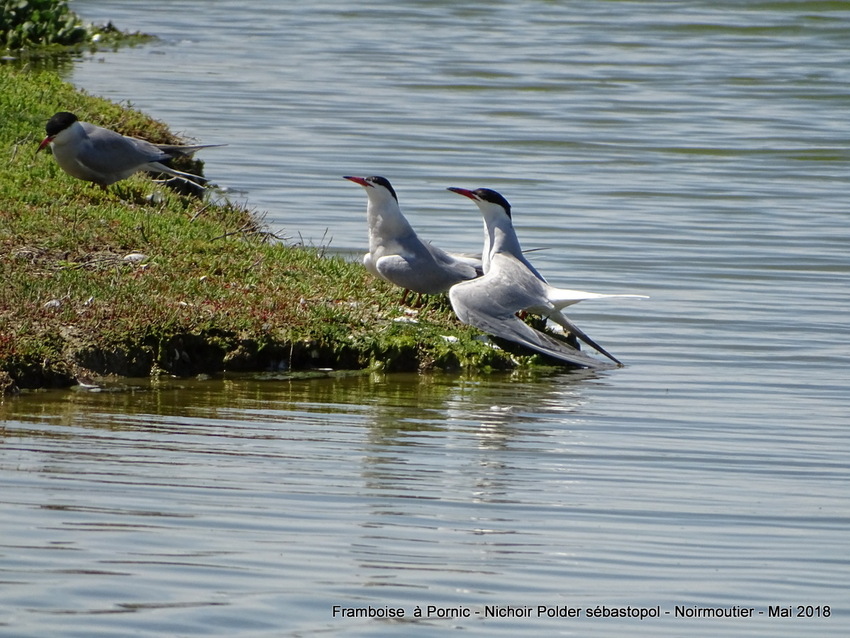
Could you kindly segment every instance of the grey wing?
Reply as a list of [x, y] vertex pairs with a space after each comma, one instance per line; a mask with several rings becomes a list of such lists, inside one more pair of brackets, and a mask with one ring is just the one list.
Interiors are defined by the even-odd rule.
[[452, 285], [461, 279], [450, 280], [445, 272], [435, 264], [433, 260], [414, 254], [399, 255], [394, 254], [383, 256], [374, 261], [374, 267], [381, 277], [398, 286], [421, 294], [435, 294], [447, 291]]
[[452, 278], [457, 282], [475, 278], [483, 275], [481, 260], [470, 257], [451, 254], [428, 242], [423, 244], [436, 263], [448, 273], [450, 273]]
[[518, 302], [505, 297], [490, 289], [483, 278], [453, 286], [449, 294], [451, 303], [457, 315], [463, 322], [473, 326], [491, 335], [505, 339], [573, 365], [588, 368], [604, 368], [608, 365], [575, 349], [570, 346], [531, 327], [517, 317], [513, 308]]
[[619, 365], [623, 365], [620, 361], [591, 338], [565, 315], [561, 312], [556, 312], [548, 315], [548, 318], [554, 321], [583, 341], [588, 345], [594, 348], [600, 353], [607, 357]]
[[[418, 278], [414, 277], [412, 265], [410, 260], [400, 255], [386, 255], [376, 259], [370, 254], [371, 265], [379, 276], [396, 285], [408, 289], [413, 289], [410, 284], [415, 284], [419, 283]], [[367, 268], [370, 264], [366, 264]]]
[[461, 261], [468, 263], [474, 267], [481, 268], [482, 264], [482, 253], [462, 253], [452, 252], [447, 254], [451, 255], [450, 256]]
[[475, 278], [478, 274], [473, 266], [455, 259], [440, 249], [415, 238], [405, 243], [403, 254], [392, 254], [383, 256], [374, 261], [374, 266], [380, 276], [398, 286], [423, 294], [436, 294], [448, 291], [451, 286], [463, 281]]
[[88, 138], [88, 144], [83, 145], [78, 156], [79, 161], [91, 170], [104, 174], [122, 174], [141, 170], [147, 163], [166, 161], [171, 157], [149, 142], [124, 136], [116, 132], [89, 124], [84, 124]]

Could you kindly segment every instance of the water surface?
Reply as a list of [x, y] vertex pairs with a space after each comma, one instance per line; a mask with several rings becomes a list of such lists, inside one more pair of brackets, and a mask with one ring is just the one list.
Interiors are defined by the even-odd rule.
[[[849, 470], [833, 449], [847, 440], [837, 420], [817, 428], [740, 416], [733, 421], [698, 415], [699, 407], [655, 411], [633, 396], [638, 389], [630, 379], [565, 374], [544, 377], [362, 376], [309, 380], [168, 382], [118, 393], [56, 392], [4, 403], [3, 483], [3, 618], [14, 635], [310, 635], [323, 632], [362, 635], [441, 631], [456, 624], [479, 635], [514, 635], [518, 632], [611, 635], [716, 635], [720, 627], [755, 635], [797, 635], [801, 625], [817, 635], [840, 635], [846, 627], [846, 531], [850, 518], [843, 507]], [[802, 601], [833, 606], [833, 618], [793, 622], [763, 618], [736, 621], [512, 618], [415, 621], [403, 630], [391, 622], [333, 618], [332, 607], [402, 607], [410, 616], [417, 605], [484, 611], [485, 606], [653, 607], [743, 605], [760, 609]]]
[[[292, 238], [354, 255], [365, 248], [365, 195], [342, 174], [383, 174], [393, 181], [407, 215], [422, 235], [449, 249], [475, 250], [482, 240], [478, 212], [471, 203], [443, 190], [447, 186], [495, 188], [513, 202], [515, 225], [536, 266], [555, 284], [596, 291], [649, 293], [651, 300], [585, 303], [570, 315], [628, 366], [600, 374], [170, 381], [116, 393], [54, 392], [9, 399], [3, 404], [0, 631], [12, 636], [433, 635], [455, 626], [475, 635], [844, 636], [848, 631], [848, 381], [847, 283], [850, 267], [847, 211], [850, 92], [850, 5], [843, 2], [405, 2], [392, 4], [183, 2], [77, 0], [73, 8], [87, 18], [158, 34], [156, 45], [83, 56], [68, 78], [91, 92], [133, 104], [192, 137], [229, 146], [204, 152], [207, 175]], [[482, 618], [485, 605], [700, 607], [830, 605], [830, 618], [622, 619]], [[473, 610], [471, 618], [388, 621], [333, 618], [332, 606], [436, 606]]]

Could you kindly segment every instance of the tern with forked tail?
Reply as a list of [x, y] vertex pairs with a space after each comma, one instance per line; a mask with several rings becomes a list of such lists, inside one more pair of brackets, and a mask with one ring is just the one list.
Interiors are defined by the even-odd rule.
[[524, 256], [511, 220], [511, 206], [501, 194], [490, 189], [482, 188], [473, 191], [452, 186], [449, 190], [469, 198], [477, 204], [483, 216], [485, 225], [484, 264], [485, 273], [482, 278], [454, 286], [449, 294], [452, 305], [461, 320], [495, 336], [508, 339], [567, 362], [584, 367], [600, 367], [599, 362], [562, 342], [531, 328], [516, 316], [516, 312], [525, 311], [550, 319], [619, 365], [620, 361], [599, 345], [562, 313], [563, 308], [587, 299], [618, 297], [638, 298], [642, 295], [611, 295], [552, 287]]
[[195, 151], [222, 145], [177, 145], [155, 144], [139, 139], [122, 135], [114, 131], [85, 122], [81, 122], [72, 112], [59, 112], [50, 118], [45, 127], [47, 135], [39, 145], [38, 152], [49, 145], [60, 168], [73, 177], [94, 183], [104, 188], [116, 182], [123, 180], [140, 171], [163, 173], [182, 180], [195, 183], [199, 180], [205, 182], [205, 178], [168, 167], [162, 163], [179, 156], [191, 156]]

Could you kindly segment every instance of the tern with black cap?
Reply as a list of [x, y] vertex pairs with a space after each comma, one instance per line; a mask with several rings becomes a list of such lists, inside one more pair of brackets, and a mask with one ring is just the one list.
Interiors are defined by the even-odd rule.
[[395, 190], [387, 179], [379, 176], [363, 177], [345, 176], [344, 178], [358, 184], [364, 188], [368, 197], [367, 212], [369, 251], [364, 255], [363, 264], [372, 274], [404, 289], [403, 304], [410, 290], [423, 295], [447, 292], [451, 286], [459, 282], [472, 279], [482, 274], [480, 259], [447, 252], [420, 238], [401, 211]]
[[195, 151], [222, 145], [177, 145], [155, 144], [139, 139], [122, 135], [114, 131], [81, 121], [71, 112], [59, 112], [50, 118], [45, 127], [47, 135], [39, 145], [38, 152], [49, 145], [59, 166], [72, 177], [95, 183], [103, 188], [129, 177], [139, 171], [162, 173], [187, 181], [207, 181], [205, 178], [173, 169], [162, 163], [179, 156], [191, 156]]
[[[576, 361], [577, 350], [564, 351], [567, 345], [533, 329], [516, 316], [517, 312], [525, 311], [548, 318], [616, 363], [621, 362], [599, 345], [563, 314], [562, 309], [584, 300], [617, 297], [639, 298], [644, 296], [596, 293], [552, 287], [524, 256], [512, 222], [510, 204], [499, 192], [485, 188], [473, 190], [452, 187], [447, 189], [473, 200], [478, 206], [484, 219], [485, 231], [484, 256], [483, 260], [485, 273], [482, 278], [454, 286], [449, 294], [452, 305], [461, 320], [495, 336], [517, 341], [531, 348], [584, 367], [597, 367], [592, 358], [583, 355]], [[555, 355], [550, 351], [556, 344], [560, 344]]]

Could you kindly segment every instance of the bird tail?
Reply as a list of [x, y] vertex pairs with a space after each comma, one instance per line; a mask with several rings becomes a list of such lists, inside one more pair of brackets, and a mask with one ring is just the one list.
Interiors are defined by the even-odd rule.
[[649, 297], [645, 295], [629, 294], [613, 294], [595, 293], [577, 290], [553, 288], [549, 292], [548, 297], [551, 304], [559, 311], [569, 306], [582, 301], [594, 299], [622, 298], [643, 299]]
[[198, 181], [205, 182], [209, 181], [207, 178], [197, 175], [180, 171], [169, 167], [159, 162], [150, 162], [146, 170], [153, 172], [160, 172], [170, 175], [175, 178], [191, 182], [197, 185]]
[[225, 144], [197, 145], [180, 145], [156, 144], [155, 145], [158, 149], [174, 157], [189, 157], [198, 151], [207, 148], [212, 148], [226, 146]]

